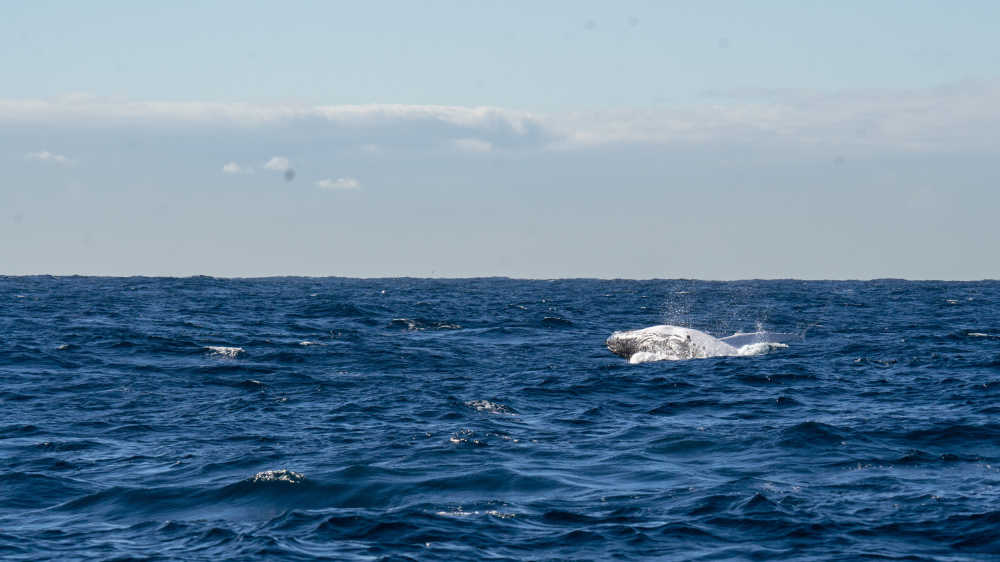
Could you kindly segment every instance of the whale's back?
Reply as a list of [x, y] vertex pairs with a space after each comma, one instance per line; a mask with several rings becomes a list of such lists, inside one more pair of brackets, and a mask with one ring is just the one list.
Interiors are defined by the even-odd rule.
[[609, 350], [618, 355], [628, 359], [633, 363], [655, 360], [673, 360], [699, 358], [738, 354], [737, 349], [731, 345], [701, 331], [677, 326], [661, 325], [637, 330], [615, 332], [607, 339], [606, 344]]
[[797, 335], [766, 332], [758, 332], [746, 334], [740, 333], [720, 339], [695, 329], [669, 325], [659, 325], [637, 330], [614, 332], [606, 341], [607, 348], [614, 353], [629, 360], [630, 364], [664, 360], [679, 360], [725, 356], [756, 355], [787, 346], [780, 342], [802, 338]]

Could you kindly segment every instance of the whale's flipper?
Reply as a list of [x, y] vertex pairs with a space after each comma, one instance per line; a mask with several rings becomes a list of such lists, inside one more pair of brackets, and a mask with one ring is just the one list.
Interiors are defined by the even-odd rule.
[[761, 331], [750, 333], [737, 333], [733, 335], [721, 338], [719, 340], [738, 348], [745, 345], [761, 343], [785, 343], [791, 341], [799, 341], [803, 339], [802, 334], [797, 334]]

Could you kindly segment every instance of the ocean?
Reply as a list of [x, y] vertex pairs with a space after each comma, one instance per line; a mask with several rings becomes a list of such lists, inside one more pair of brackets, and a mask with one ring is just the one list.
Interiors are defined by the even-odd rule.
[[[999, 282], [591, 280], [266, 278], [262, 279], [43, 277], [0, 277], [0, 560], [568, 560], [648, 559], [677, 560], [995, 560], [1000, 551], [1000, 286]], [[693, 328], [716, 337], [763, 330], [798, 335], [795, 339], [758, 354], [629, 363], [604, 345], [611, 333], [661, 324]]]

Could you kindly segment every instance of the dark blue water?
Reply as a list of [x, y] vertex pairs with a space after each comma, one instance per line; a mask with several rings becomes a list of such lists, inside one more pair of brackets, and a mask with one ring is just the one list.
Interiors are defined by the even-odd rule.
[[[272, 279], [263, 280], [0, 277], [0, 559], [69, 559], [462, 559], [991, 559], [1000, 553], [1000, 283], [599, 281]], [[805, 332], [805, 339], [765, 355], [629, 365], [603, 347], [610, 332], [661, 323], [686, 325], [722, 336], [741, 331]]]

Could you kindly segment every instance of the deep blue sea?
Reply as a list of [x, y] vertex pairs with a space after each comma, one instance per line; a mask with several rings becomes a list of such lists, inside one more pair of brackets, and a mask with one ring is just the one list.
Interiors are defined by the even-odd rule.
[[[1000, 283], [750, 281], [743, 282], [463, 279], [167, 278], [0, 277], [0, 559], [285, 560], [675, 559], [679, 560], [820, 559], [995, 560], [1000, 551]], [[666, 323], [695, 328], [716, 336], [763, 329], [803, 335], [768, 354], [630, 364], [604, 347], [611, 332]]]

